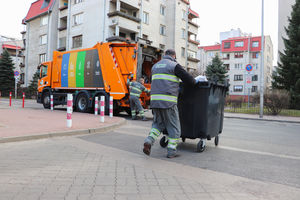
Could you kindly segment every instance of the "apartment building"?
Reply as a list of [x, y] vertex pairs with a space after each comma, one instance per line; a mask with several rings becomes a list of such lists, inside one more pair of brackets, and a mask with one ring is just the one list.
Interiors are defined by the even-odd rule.
[[[216, 54], [220, 57], [226, 67], [228, 71], [228, 80], [230, 84], [229, 93], [232, 96], [244, 96], [249, 94], [247, 93], [253, 94], [259, 91], [260, 76], [261, 44], [261, 37], [254, 37], [248, 36], [246, 37], [236, 37], [232, 38], [224, 39], [221, 44], [200, 47], [199, 50], [201, 64], [203, 68], [210, 64], [211, 64], [212, 59]], [[272, 74], [273, 70], [273, 45], [270, 36], [264, 36], [264, 84], [265, 88], [271, 87]], [[252, 66], [252, 70], [249, 74], [246, 69], [246, 66], [250, 64]], [[248, 76], [251, 76], [250, 84], [247, 84]]]
[[[18, 39], [0, 35], [0, 57], [4, 50], [7, 50], [10, 55], [14, 65], [14, 71], [19, 71], [21, 74], [24, 69], [24, 55], [22, 49], [23, 51], [23, 44], [22, 40], [18, 40]], [[24, 79], [24, 75], [21, 75], [20, 79], [21, 77], [20, 83], [23, 83]]]
[[[294, 0], [278, 0], [278, 52], [283, 52], [284, 50], [284, 45], [282, 37], [287, 38], [286, 31], [285, 33], [285, 28], [288, 27], [289, 23], [288, 21], [288, 17], [290, 17], [292, 10], [292, 5], [294, 5], [296, 1]], [[279, 60], [279, 55], [278, 58]]]
[[139, 75], [142, 76], [141, 66], [146, 65], [153, 64], [160, 59], [163, 51], [169, 48], [174, 48], [177, 52], [177, 60], [190, 71], [196, 70], [198, 60], [196, 55], [199, 43], [196, 39], [198, 32], [198, 28], [197, 19], [199, 15], [191, 9], [188, 0], [38, 0], [33, 2], [23, 22], [27, 29], [23, 33], [23, 38], [26, 44], [25, 51], [25, 65], [26, 71], [25, 86], [28, 84], [38, 65], [46, 60], [52, 60], [52, 51], [65, 51], [90, 47], [98, 42], [115, 41], [122, 41], [139, 42]]

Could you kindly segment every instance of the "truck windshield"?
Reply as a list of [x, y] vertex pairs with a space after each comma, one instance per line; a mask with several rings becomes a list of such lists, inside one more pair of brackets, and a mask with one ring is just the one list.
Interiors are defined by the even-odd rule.
[[45, 77], [46, 75], [47, 77], [47, 70], [48, 66], [46, 65], [41, 65], [41, 78]]

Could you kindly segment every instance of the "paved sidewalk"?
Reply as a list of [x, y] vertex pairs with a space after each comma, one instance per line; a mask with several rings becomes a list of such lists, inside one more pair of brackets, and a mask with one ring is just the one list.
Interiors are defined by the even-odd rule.
[[103, 123], [100, 122], [100, 116], [88, 113], [82, 113], [74, 112], [72, 115], [72, 127], [70, 128], [67, 127], [66, 115], [66, 110], [62, 109], [53, 111], [46, 109], [37, 109], [27, 108], [23, 109], [18, 107], [6, 108], [0, 107], [0, 143], [7, 142], [25, 140], [67, 135], [84, 134], [107, 131], [113, 128], [125, 123], [127, 121], [123, 118], [115, 117], [111, 118], [105, 115], [105, 122]]

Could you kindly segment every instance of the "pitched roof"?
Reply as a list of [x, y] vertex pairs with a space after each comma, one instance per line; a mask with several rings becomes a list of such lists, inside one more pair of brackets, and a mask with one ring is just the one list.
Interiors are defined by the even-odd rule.
[[199, 18], [199, 14], [196, 12], [190, 9], [189, 10], [190, 14], [194, 15], [195, 17]]
[[221, 49], [221, 45], [219, 44], [215, 45], [207, 46], [198, 47], [204, 49], [206, 51], [213, 51], [220, 50]]
[[2, 48], [11, 49], [21, 49], [21, 47], [19, 46], [12, 45], [8, 44], [4, 44], [3, 43]]
[[26, 16], [23, 20], [23, 23], [27, 21], [29, 21], [47, 12], [48, 12], [54, 1], [55, 0], [37, 0], [31, 4], [30, 8]]

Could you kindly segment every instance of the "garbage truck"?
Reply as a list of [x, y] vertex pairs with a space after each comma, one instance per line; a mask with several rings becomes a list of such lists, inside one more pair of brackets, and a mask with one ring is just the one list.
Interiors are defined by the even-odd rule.
[[[50, 108], [50, 95], [53, 95], [53, 105], [65, 105], [67, 101], [67, 94], [73, 94], [73, 103], [75, 111], [84, 112], [88, 112], [94, 109], [95, 97], [105, 96], [105, 101], [109, 102], [109, 96], [113, 96], [114, 112], [116, 114], [122, 111], [130, 113], [129, 98], [129, 92], [127, 84], [127, 80], [137, 80], [137, 64], [138, 52], [136, 43], [118, 42], [120, 43], [107, 42], [105, 43], [98, 43], [91, 48], [82, 49], [63, 52], [53, 51], [53, 60], [42, 63], [39, 67], [40, 71], [40, 78], [38, 81], [38, 95], [37, 102], [42, 103], [45, 109]], [[141, 103], [144, 108], [148, 108], [150, 97], [145, 93], [141, 93]], [[152, 65], [146, 62], [142, 70], [144, 75], [151, 76], [150, 74]], [[150, 89], [150, 83], [145, 83], [145, 87]], [[106, 103], [106, 114], [109, 108], [108, 103]]]

